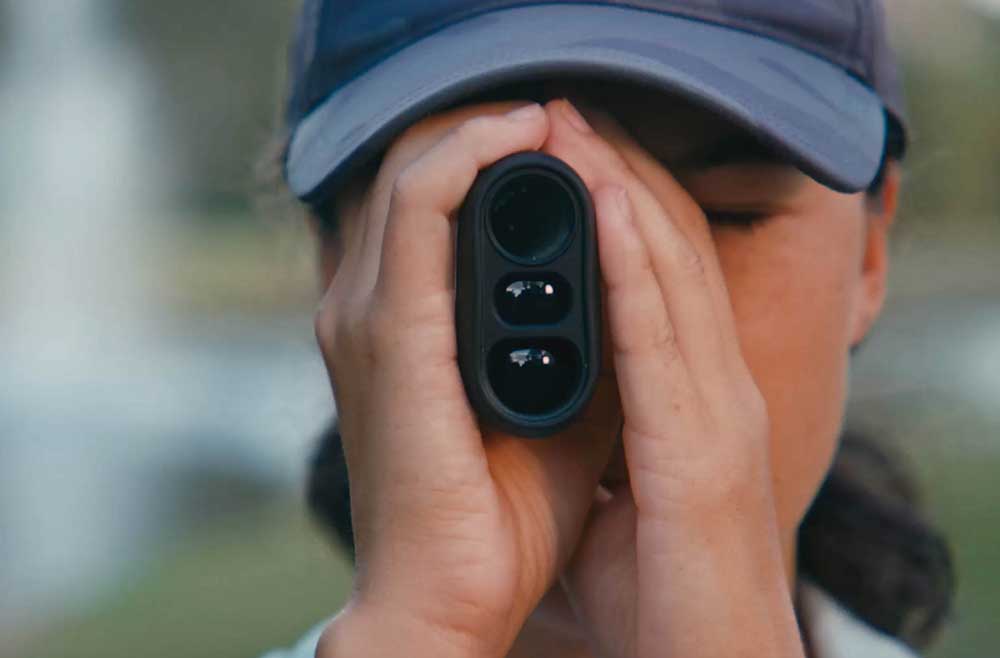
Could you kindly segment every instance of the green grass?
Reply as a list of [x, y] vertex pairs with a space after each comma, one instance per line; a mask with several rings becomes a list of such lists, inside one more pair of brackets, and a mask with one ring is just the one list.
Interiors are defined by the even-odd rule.
[[927, 391], [865, 402], [854, 406], [851, 415], [854, 425], [887, 442], [894, 451], [908, 462], [919, 481], [928, 513], [945, 534], [953, 550], [957, 575], [957, 594], [953, 615], [936, 644], [927, 654], [927, 658], [968, 658], [995, 655], [996, 621], [1000, 619], [1000, 490], [1000, 421], [983, 413], [975, 404], [940, 392]]
[[928, 658], [969, 658], [994, 655], [997, 635], [997, 622], [1000, 618], [1000, 497], [997, 492], [1000, 458], [947, 453], [921, 463], [924, 481], [931, 484], [930, 507], [952, 543], [958, 571], [958, 592], [954, 617]]
[[243, 658], [256, 656], [270, 648], [292, 644], [309, 627], [337, 612], [344, 602], [350, 583], [350, 564], [333, 550], [305, 518], [300, 506], [282, 505], [256, 515], [201, 534], [150, 565], [148, 569], [80, 617], [54, 624], [28, 643], [21, 655], [27, 658], [161, 658]]

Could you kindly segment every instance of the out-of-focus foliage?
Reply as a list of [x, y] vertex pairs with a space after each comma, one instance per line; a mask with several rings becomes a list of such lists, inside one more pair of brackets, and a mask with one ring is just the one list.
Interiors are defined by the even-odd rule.
[[894, 4], [891, 20], [901, 51], [913, 131], [912, 149], [906, 165], [909, 173], [903, 214], [907, 221], [952, 222], [975, 222], [989, 216], [996, 218], [1000, 208], [1000, 119], [1000, 14], [990, 17], [962, 3], [903, 0]]
[[0, 2], [0, 62], [9, 56], [7, 44], [11, 41], [9, 32], [10, 24], [9, 16], [10, 10], [8, 6], [5, 2]]
[[[217, 2], [174, 0], [167, 2], [118, 0], [120, 28], [141, 50], [159, 83], [159, 102], [177, 150], [179, 188], [174, 200], [191, 205], [244, 205], [253, 186], [253, 164], [280, 125], [280, 99], [284, 91], [286, 38], [292, 23], [296, 0]], [[1000, 166], [1000, 123], [996, 119], [996, 108], [1000, 106], [1000, 19], [992, 19], [960, 2], [891, 2], [890, 19], [903, 64], [914, 136], [907, 164], [909, 184], [904, 215], [911, 221], [965, 221], [996, 213], [1000, 205], [1000, 186], [995, 184]]]

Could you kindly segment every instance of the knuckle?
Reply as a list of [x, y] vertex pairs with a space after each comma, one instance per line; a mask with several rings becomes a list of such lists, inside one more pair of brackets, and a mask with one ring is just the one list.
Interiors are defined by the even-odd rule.
[[744, 397], [748, 413], [755, 419], [766, 419], [768, 415], [766, 401], [759, 389], [751, 380], [747, 384], [747, 390]]
[[341, 316], [341, 328], [339, 332], [351, 346], [355, 344], [364, 337], [366, 317], [364, 310], [360, 305], [356, 305], [347, 308]]
[[663, 358], [672, 361], [678, 357], [679, 353], [676, 334], [672, 325], [668, 322], [659, 322], [655, 328], [652, 338], [652, 349]]
[[705, 473], [699, 478], [700, 492], [689, 503], [692, 507], [708, 511], [725, 510], [733, 509], [741, 505], [755, 488], [756, 482], [748, 465], [735, 460], [729, 463], [720, 464], [718, 469], [714, 474]]
[[325, 351], [331, 349], [335, 344], [337, 340], [337, 317], [333, 314], [329, 304], [323, 301], [317, 308], [314, 314], [313, 323], [314, 334], [321, 348]]
[[399, 324], [394, 314], [385, 303], [375, 302], [370, 306], [365, 314], [365, 335], [371, 346], [373, 354], [383, 352], [392, 348], [393, 344], [398, 340], [399, 332]]
[[658, 519], [669, 523], [676, 522], [677, 518], [690, 515], [695, 517], [723, 513], [741, 505], [756, 484], [747, 473], [750, 469], [737, 461], [723, 462], [701, 459], [686, 460], [682, 469], [679, 465], [677, 456], [671, 455], [636, 467], [635, 472], [641, 486], [637, 502], [640, 514], [651, 520]]
[[630, 255], [636, 264], [636, 279], [643, 281], [656, 281], [656, 273], [651, 256], [648, 250], [642, 242], [635, 240], [630, 242]]
[[703, 407], [698, 413], [703, 431], [720, 439], [709, 444], [700, 445], [696, 454], [671, 449], [677, 441], [660, 427], [630, 428], [632, 441], [647, 447], [646, 458], [638, 462], [634, 469], [633, 482], [639, 482], [641, 494], [636, 499], [641, 512], [648, 520], [672, 523], [680, 516], [695, 518], [728, 512], [746, 504], [748, 500], [757, 500], [765, 487], [769, 486], [770, 469], [769, 444], [769, 425], [763, 395], [755, 391], [740, 390], [728, 397], [724, 406], [714, 405]]
[[755, 436], [769, 437], [770, 431], [770, 423], [766, 400], [758, 388], [751, 383], [747, 385], [745, 390], [741, 396], [740, 408], [742, 419], [742, 426]]
[[454, 128], [453, 134], [455, 138], [468, 148], [480, 142], [487, 136], [493, 133], [496, 129], [496, 122], [492, 117], [482, 116], [475, 116], [463, 122]]
[[698, 252], [689, 246], [682, 247], [678, 256], [679, 266], [684, 274], [690, 277], [700, 279], [705, 277], [705, 267], [703, 259]]
[[399, 208], [413, 207], [419, 197], [420, 192], [425, 185], [420, 158], [404, 167], [397, 175], [393, 183], [391, 194], [391, 204]]
[[353, 355], [365, 349], [365, 337], [363, 303], [355, 301], [351, 303], [343, 302], [338, 305], [338, 310], [331, 321], [326, 321], [328, 325], [323, 328], [327, 347], [332, 353], [342, 359], [349, 355]]

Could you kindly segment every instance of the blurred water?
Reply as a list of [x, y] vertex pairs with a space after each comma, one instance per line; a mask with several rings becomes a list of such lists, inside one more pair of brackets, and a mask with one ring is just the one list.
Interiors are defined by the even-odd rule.
[[[33, 600], [88, 587], [109, 570], [99, 563], [113, 551], [120, 532], [109, 518], [117, 516], [115, 500], [101, 493], [105, 478], [88, 465], [101, 458], [97, 443], [107, 440], [107, 431], [93, 428], [96, 417], [81, 425], [79, 419], [100, 389], [98, 373], [106, 370], [122, 346], [136, 341], [147, 310], [141, 301], [149, 271], [142, 266], [145, 238], [142, 233], [143, 197], [152, 198], [150, 188], [165, 169], [140, 151], [147, 146], [139, 132], [143, 80], [127, 50], [102, 30], [102, 4], [93, 0], [18, 2], [8, 8], [12, 38], [3, 86], [3, 143], [10, 147], [0, 177], [4, 182], [2, 225], [4, 242], [2, 347], [4, 412], [0, 414], [3, 495], [3, 596], [0, 617], [13, 619], [13, 610], [31, 609]], [[81, 522], [93, 523], [93, 532], [80, 526]]]

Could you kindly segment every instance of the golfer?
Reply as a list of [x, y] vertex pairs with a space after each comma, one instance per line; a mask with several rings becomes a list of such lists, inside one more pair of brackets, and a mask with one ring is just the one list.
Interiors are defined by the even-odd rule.
[[[357, 567], [349, 601], [289, 650], [268, 654], [288, 658], [904, 658], [928, 644], [947, 612], [953, 584], [946, 545], [911, 503], [893, 465], [867, 437], [854, 436], [843, 427], [851, 354], [871, 332], [885, 300], [890, 236], [898, 205], [907, 123], [879, 0], [629, 0], [578, 2], [423, 0], [306, 0], [294, 39], [283, 164], [288, 187], [309, 209], [319, 243], [323, 291], [315, 328], [336, 399], [337, 420], [322, 443], [309, 487], [312, 505], [350, 548]], [[522, 150], [558, 157], [579, 174], [595, 202], [603, 308], [604, 358], [595, 395], [573, 426], [544, 441], [508, 435], [481, 424], [469, 404], [457, 364], [454, 290], [456, 214], [481, 169]]]

